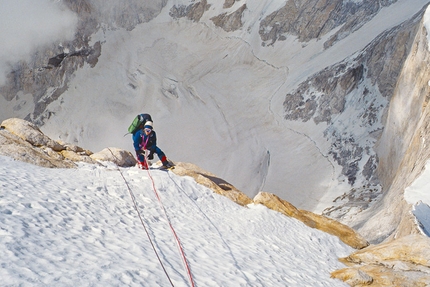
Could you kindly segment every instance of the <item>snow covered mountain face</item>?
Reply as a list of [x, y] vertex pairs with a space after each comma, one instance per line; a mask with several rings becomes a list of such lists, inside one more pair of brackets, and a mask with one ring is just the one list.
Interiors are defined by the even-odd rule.
[[[25, 0], [25, 12], [33, 16], [14, 24], [22, 30], [39, 32], [23, 34], [21, 41], [14, 41], [0, 56], [1, 75], [0, 80], [0, 121], [12, 117], [24, 118], [37, 124], [47, 135], [97, 151], [109, 145], [132, 150], [131, 139], [123, 136], [135, 115], [144, 112], [152, 114], [161, 147], [172, 160], [192, 162], [226, 179], [251, 197], [261, 190], [274, 193], [300, 208], [324, 213], [355, 226], [370, 240], [380, 240], [393, 232], [400, 223], [399, 215], [406, 211], [406, 204], [398, 196], [421, 171], [427, 159], [426, 149], [427, 65], [429, 59], [424, 16], [428, 0], [344, 1], [295, 1], [241, 0], [210, 1], [160, 0], [123, 2], [95, 0], [45, 2], [43, 11], [31, 9], [35, 4]], [[393, 223], [376, 235], [371, 232], [381, 217], [390, 216]], [[382, 211], [392, 207], [397, 211], [389, 215]]]

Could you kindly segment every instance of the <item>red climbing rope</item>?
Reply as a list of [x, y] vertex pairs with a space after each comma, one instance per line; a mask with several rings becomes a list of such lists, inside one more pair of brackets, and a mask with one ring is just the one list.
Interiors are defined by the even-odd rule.
[[[163, 264], [157, 251], [156, 250], [152, 240], [145, 225], [142, 217], [138, 209], [134, 194], [133, 193], [128, 183], [120, 169], [119, 169], [117, 165], [117, 169], [121, 175], [128, 189], [131, 198], [135, 209], [137, 213], [141, 223], [144, 229], [149, 240], [153, 250], [161, 266], [171, 285], [172, 286], [174, 287], [173, 283], [166, 270]], [[108, 148], [113, 157], [117, 159], [118, 160], [111, 150]]]
[[[178, 247], [180, 254], [181, 254], [185, 270], [187, 273], [191, 286], [194, 287], [194, 282], [191, 271], [184, 252], [180, 241], [168, 217], [165, 208], [157, 191], [154, 180], [149, 169], [150, 168], [147, 169], [148, 175], [152, 183], [152, 187], [158, 201], [165, 215], [167, 221], [169, 225], [171, 231], [174, 237]], [[147, 164], [148, 160], [146, 157], [146, 152], [145, 155], [145, 160]]]
[[[176, 242], [183, 261], [184, 267], [187, 273], [191, 286], [196, 287], [195, 286], [191, 271], [184, 252], [180, 241], [167, 215], [166, 211], [159, 195], [156, 188], [154, 180], [151, 174], [148, 166], [147, 172], [149, 177], [151, 181], [153, 190], [169, 225], [171, 231], [174, 237]], [[171, 285], [174, 286], [160, 258], [151, 239], [143, 220], [141, 215], [137, 207], [137, 203], [136, 202], [135, 197], [128, 183], [120, 169], [119, 169], [117, 165], [117, 169], [120, 173], [127, 187], [135, 209], [154, 251], [162, 268], [164, 271]], [[111, 150], [108, 148], [113, 157], [118, 160]], [[145, 152], [145, 162], [148, 163], [147, 157]]]

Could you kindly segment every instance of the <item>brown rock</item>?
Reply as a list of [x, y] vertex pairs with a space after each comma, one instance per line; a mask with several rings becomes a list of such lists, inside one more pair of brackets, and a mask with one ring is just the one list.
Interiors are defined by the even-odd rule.
[[318, 215], [308, 211], [298, 209], [288, 202], [281, 199], [276, 195], [264, 192], [259, 192], [254, 198], [254, 203], [262, 204], [271, 209], [282, 213], [288, 216], [298, 219], [310, 227], [315, 228], [336, 236], [342, 241], [352, 247], [358, 249], [364, 248], [370, 244], [367, 241], [351, 228], [337, 221], [321, 215]]
[[211, 189], [216, 193], [224, 196], [228, 198], [238, 204], [244, 206], [248, 204], [252, 203], [252, 200], [242, 192], [237, 189], [229, 183], [209, 172], [205, 171], [194, 165], [190, 163], [182, 163], [178, 162], [180, 163], [176, 163], [175, 167], [172, 171], [176, 174], [182, 176], [189, 176], [195, 179], [196, 182], [205, 186]]
[[20, 119], [16, 118], [12, 118], [3, 121], [1, 125], [7, 130], [12, 133], [18, 136], [32, 145], [37, 147], [44, 146], [51, 148], [55, 151], [60, 151], [65, 149], [65, 147], [61, 145], [57, 142], [51, 139], [42, 133], [36, 125], [30, 122]]
[[228, 14], [224, 13], [212, 18], [211, 19], [216, 26], [220, 27], [227, 32], [229, 32], [234, 31], [239, 29], [243, 26], [242, 19], [242, 15], [246, 8], [246, 4], [244, 4], [238, 9], [232, 13]]
[[[407, 287], [426, 286], [430, 286], [430, 239], [424, 235], [415, 234], [413, 235], [405, 236], [398, 239], [377, 245], [370, 246], [364, 249], [357, 251], [345, 258], [340, 260], [351, 267], [342, 269], [332, 272], [331, 276], [344, 281], [352, 286], [376, 286], [380, 287], [387, 286], [403, 286]], [[371, 281], [363, 280], [370, 277]]]
[[99, 152], [91, 155], [89, 156], [95, 161], [109, 161], [114, 163], [119, 166], [126, 167], [133, 166], [137, 163], [135, 157], [129, 152], [125, 150], [117, 148], [109, 147], [111, 148], [106, 148]]
[[31, 144], [20, 137], [8, 131], [9, 130], [2, 129], [0, 132], [0, 155], [7, 156], [17, 160], [48, 168], [53, 168], [57, 167], [62, 168], [71, 168], [76, 166], [73, 162], [66, 160], [60, 155], [56, 152], [49, 148], [44, 147], [40, 148], [32, 146]]

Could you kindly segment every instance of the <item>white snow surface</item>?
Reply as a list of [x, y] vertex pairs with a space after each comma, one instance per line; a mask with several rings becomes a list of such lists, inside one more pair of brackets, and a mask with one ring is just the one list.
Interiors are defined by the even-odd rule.
[[425, 168], [421, 174], [405, 191], [405, 198], [408, 203], [412, 204], [416, 204], [421, 201], [426, 204], [430, 206], [430, 191], [429, 193], [430, 187], [430, 161], [426, 164]]
[[413, 205], [412, 212], [415, 217], [417, 221], [417, 224], [423, 234], [430, 237], [430, 171], [430, 161], [428, 161], [425, 168], [421, 174], [405, 191], [405, 200], [409, 203]]
[[[330, 278], [330, 272], [344, 267], [337, 259], [352, 253], [352, 248], [341, 242], [338, 238], [308, 227], [302, 223], [259, 205], [240, 206], [202, 186], [189, 177], [180, 177], [171, 172], [157, 170], [143, 171], [135, 167], [119, 169], [112, 164], [98, 165], [81, 164], [77, 169], [48, 169], [16, 161], [6, 157], [0, 157], [0, 270], [1, 286], [170, 286], [169, 279], [176, 286], [191, 286], [180, 252], [169, 226], [169, 220], [181, 243], [196, 286], [348, 286], [343, 282]], [[168, 276], [164, 272], [134, 207], [127, 183], [133, 194], [145, 226]], [[158, 201], [153, 188], [157, 191], [160, 197]]]

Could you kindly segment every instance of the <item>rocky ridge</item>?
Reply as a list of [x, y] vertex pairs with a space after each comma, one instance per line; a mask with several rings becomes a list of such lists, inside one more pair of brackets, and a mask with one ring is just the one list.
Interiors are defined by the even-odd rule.
[[[57, 142], [44, 135], [38, 127], [28, 121], [12, 118], [2, 122], [0, 132], [0, 155], [8, 156], [18, 160], [49, 168], [76, 168], [76, 162], [82, 162], [93, 164], [99, 164], [103, 165], [103, 162], [111, 162], [121, 167], [128, 167], [135, 166], [137, 162], [132, 154], [127, 151], [112, 147], [106, 148], [99, 152], [93, 153], [80, 147]], [[281, 211], [285, 214], [296, 218], [306, 223], [310, 226], [330, 233], [337, 236], [348, 245], [360, 249], [368, 245], [368, 243], [350, 228], [331, 219], [316, 215], [312, 215], [306, 211], [299, 211], [292, 206], [290, 208], [295, 211], [292, 213], [275, 207], [277, 203], [270, 203], [273, 198], [280, 201], [278, 197], [265, 193], [261, 193], [257, 199], [252, 200], [242, 192], [229, 183], [213, 174], [202, 169], [195, 165], [188, 163], [176, 162], [173, 172], [181, 176], [189, 176], [195, 179], [197, 183], [201, 184], [211, 189], [216, 193], [226, 197], [240, 205], [245, 206], [254, 202], [263, 204], [272, 209]], [[297, 216], [297, 214], [306, 214], [303, 216]]]
[[[403, 286], [421, 286], [430, 282], [430, 256], [428, 252], [430, 245], [430, 239], [422, 235], [407, 236], [391, 242], [378, 245], [371, 245], [361, 236], [351, 228], [332, 219], [304, 210], [298, 209], [289, 203], [273, 194], [261, 192], [252, 200], [234, 186], [213, 174], [206, 171], [192, 164], [178, 162], [173, 170], [178, 175], [191, 177], [201, 184], [245, 207], [249, 204], [261, 204], [271, 209], [301, 221], [309, 227], [315, 228], [336, 236], [346, 244], [358, 250], [346, 258], [340, 260], [350, 267], [333, 272], [332, 277], [342, 280], [353, 286], [391, 286], [390, 282], [397, 282]], [[52, 168], [75, 168], [78, 162], [103, 165], [108, 161], [123, 167], [135, 166], [136, 162], [133, 155], [126, 151], [115, 148], [107, 148], [97, 153], [93, 153], [80, 147], [57, 142], [44, 135], [37, 126], [24, 120], [18, 119], [9, 119], [1, 122], [0, 137], [0, 155], [8, 156], [12, 158], [45, 167]]]
[[416, 234], [406, 236], [395, 240], [391, 242], [372, 246], [355, 252], [340, 261], [349, 266], [349, 267], [332, 272], [332, 277], [342, 280], [352, 286], [403, 286], [407, 287], [422, 286], [429, 286], [430, 280], [429, 256], [428, 252], [430, 245], [430, 238]]
[[[388, 240], [419, 232], [415, 229], [415, 219], [411, 212], [411, 205], [403, 200], [405, 190], [423, 171], [430, 156], [430, 152], [427, 143], [430, 139], [429, 124], [430, 120], [429, 99], [430, 88], [428, 82], [430, 56], [427, 38], [428, 33], [422, 23], [415, 37], [411, 52], [402, 68], [397, 85], [393, 93], [384, 130], [375, 147], [379, 157], [379, 162], [377, 170], [378, 175], [385, 188], [383, 196], [380, 201], [355, 219], [355, 224], [365, 234], [370, 234], [376, 228], [385, 234], [390, 234]], [[376, 240], [381, 241], [386, 239], [382, 236]], [[383, 217], [384, 225], [380, 222]], [[368, 214], [372, 214], [371, 219]]]
[[[342, 173], [353, 187], [358, 179], [362, 179], [359, 186], [351, 189], [349, 194], [345, 194], [335, 200], [339, 205], [325, 210], [325, 214], [339, 218], [359, 206], [361, 211], [367, 209], [369, 205], [380, 193], [380, 183], [377, 171], [379, 160], [377, 153], [373, 148], [382, 132], [388, 105], [395, 90], [394, 83], [399, 79], [402, 67], [413, 49], [413, 43], [420, 26], [423, 11], [413, 19], [382, 34], [357, 55], [333, 66], [327, 68], [311, 77], [300, 85], [294, 92], [287, 94], [284, 103], [285, 119], [293, 121], [312, 121], [317, 124], [326, 123], [327, 127], [324, 131], [324, 136], [331, 144], [328, 153], [342, 168]], [[350, 118], [355, 118], [354, 124], [346, 129], [342, 124], [346, 116]], [[380, 58], [381, 54], [391, 65], [384, 65]], [[383, 182], [386, 187], [388, 182]], [[411, 43], [406, 45], [400, 43]]]
[[75, 168], [77, 162], [83, 162], [97, 165], [99, 161], [109, 160], [120, 166], [133, 166], [137, 163], [134, 157], [130, 152], [115, 148], [108, 148], [97, 153], [94, 153], [81, 147], [71, 144], [55, 141], [46, 136], [36, 125], [30, 122], [15, 118], [5, 120], [1, 123], [0, 132], [0, 155], [8, 156], [21, 161], [49, 168]]
[[272, 45], [277, 41], [282, 41], [291, 36], [295, 36], [302, 42], [308, 42], [313, 39], [319, 39], [326, 34], [338, 27], [342, 27], [324, 43], [324, 47], [328, 48], [338, 41], [357, 30], [374, 17], [383, 7], [388, 6], [398, 1], [397, 0], [359, 1], [361, 2], [339, 0], [335, 1], [321, 1], [317, 0], [307, 1], [300, 1], [288, 0], [283, 7], [264, 18], [260, 24], [260, 36], [264, 45]]

